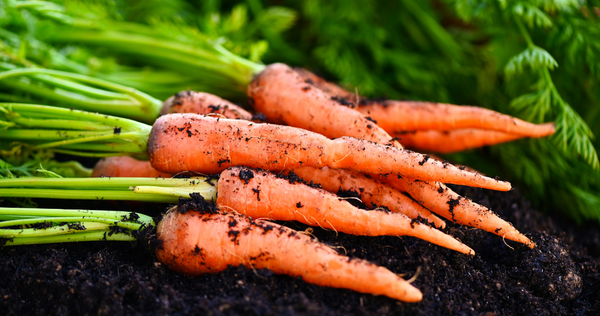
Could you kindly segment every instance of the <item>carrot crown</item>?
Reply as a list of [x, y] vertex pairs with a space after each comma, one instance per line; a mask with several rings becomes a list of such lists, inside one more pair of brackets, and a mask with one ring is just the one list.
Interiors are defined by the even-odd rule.
[[22, 143], [36, 150], [49, 148], [56, 152], [82, 156], [97, 157], [103, 157], [121, 155], [136, 155], [144, 157], [146, 153], [147, 142], [151, 127], [145, 124], [132, 120], [76, 110], [40, 105], [12, 103], [0, 103], [0, 142]]

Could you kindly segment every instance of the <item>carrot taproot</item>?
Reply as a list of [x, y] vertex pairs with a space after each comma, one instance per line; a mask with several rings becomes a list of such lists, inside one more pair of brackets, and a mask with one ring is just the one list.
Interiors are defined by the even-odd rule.
[[356, 192], [360, 198], [367, 206], [374, 205], [386, 207], [390, 211], [400, 213], [414, 219], [420, 217], [432, 223], [437, 227], [442, 229], [446, 226], [444, 221], [416, 202], [406, 195], [382, 182], [376, 181], [370, 176], [349, 170], [337, 169], [333, 169], [326, 167], [321, 168], [305, 167], [299, 167], [291, 171], [304, 180], [320, 184], [327, 191], [335, 193], [340, 190]]
[[340, 169], [350, 169], [366, 173], [404, 175], [423, 180], [474, 186], [503, 191], [511, 190], [510, 183], [494, 179], [460, 169], [411, 151], [385, 146], [355, 138], [345, 137], [332, 140], [322, 135], [294, 127], [249, 122], [244, 120], [230, 120], [192, 114], [171, 114], [160, 117], [153, 126], [148, 141], [148, 155], [153, 167], [163, 172], [172, 173], [187, 171], [215, 174], [231, 166], [240, 165], [271, 170], [293, 169], [302, 166], [322, 167], [327, 166]]
[[163, 104], [161, 114], [176, 113], [219, 114], [231, 119], [238, 119], [253, 120], [253, 115], [239, 106], [231, 102], [209, 93], [186, 90], [187, 91], [182, 91], [167, 99]]
[[311, 84], [292, 68], [283, 64], [277, 63], [268, 66], [252, 80], [247, 92], [249, 103], [255, 110], [264, 114], [269, 122], [297, 127], [318, 133], [330, 138], [336, 138], [344, 136], [349, 136], [384, 144], [394, 144], [401, 149], [400, 144], [374, 122], [356, 110], [342, 104], [335, 98]]
[[160, 243], [155, 253], [158, 260], [175, 271], [189, 275], [197, 275], [222, 271], [230, 265], [242, 265], [255, 269], [266, 268], [276, 273], [302, 277], [304, 281], [323, 286], [351, 289], [358, 292], [386, 296], [405, 302], [419, 302], [422, 298], [422, 293], [403, 279], [387, 269], [360, 259], [353, 259], [340, 255], [332, 249], [312, 239], [289, 228], [261, 220], [250, 220], [240, 215], [231, 213], [201, 213], [197, 211], [191, 211], [181, 214], [176, 208], [167, 213], [157, 226], [157, 236]]
[[399, 132], [391, 135], [400, 139], [401, 143], [408, 148], [440, 153], [451, 153], [487, 146], [494, 145], [519, 139], [526, 137], [522, 135], [509, 133], [498, 131], [477, 129], [473, 128], [467, 128], [448, 131], [441, 131], [433, 130], [406, 132]]
[[487, 130], [492, 130], [534, 138], [550, 136], [555, 132], [554, 123], [534, 124], [484, 108], [472, 106], [461, 106], [449, 104], [428, 102], [387, 100], [383, 101], [370, 101], [362, 100], [356, 110], [373, 118], [379, 126], [391, 134], [406, 131], [439, 130], [443, 131], [467, 128], [475, 128]]
[[142, 161], [129, 156], [116, 156], [114, 157], [109, 157], [99, 160], [94, 167], [92, 173], [91, 177], [157, 177], [168, 178], [172, 177], [172, 173], [161, 172], [152, 167], [149, 161]]
[[474, 128], [520, 135], [524, 137], [545, 137], [553, 134], [555, 130], [554, 123], [536, 124], [530, 123], [492, 110], [473, 106], [463, 106], [433, 102], [405, 101], [378, 99], [368, 99], [352, 93], [337, 85], [327, 81], [305, 69], [296, 69], [297, 73], [307, 82], [312, 84], [319, 89], [327, 93], [340, 102], [353, 108], [376, 121], [379, 126], [393, 136], [401, 132], [411, 132], [429, 130], [446, 131], [467, 128]]
[[253, 218], [267, 218], [275, 220], [295, 220], [309, 225], [321, 227], [353, 235], [379, 236], [383, 235], [402, 236], [413, 236], [444, 247], [469, 255], [475, 254], [473, 250], [452, 237], [436, 229], [413, 220], [403, 214], [374, 210], [368, 211], [359, 209], [336, 195], [324, 190], [311, 187], [293, 180], [278, 178], [273, 174], [264, 170], [255, 170], [243, 167], [233, 167], [222, 172], [218, 184], [217, 206], [221, 209], [232, 210]]
[[522, 243], [534, 249], [535, 244], [528, 238], [517, 230], [513, 225], [499, 217], [488, 208], [463, 197], [441, 183], [421, 181], [408, 178], [386, 177], [376, 176], [377, 179], [403, 192], [406, 192], [419, 203], [433, 212], [453, 222], [481, 229], [500, 236], [504, 238]]

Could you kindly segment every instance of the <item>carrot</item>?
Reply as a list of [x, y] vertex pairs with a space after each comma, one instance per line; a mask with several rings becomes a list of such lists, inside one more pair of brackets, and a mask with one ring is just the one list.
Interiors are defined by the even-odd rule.
[[253, 115], [239, 106], [212, 94], [188, 90], [180, 92], [169, 98], [164, 103], [160, 114], [177, 113], [186, 113], [209, 114], [211, 113], [220, 114], [227, 118], [234, 119], [238, 119], [253, 120]]
[[382, 181], [399, 190], [404, 192], [408, 192], [417, 202], [439, 215], [453, 222], [481, 229], [508, 239], [519, 242], [534, 248], [535, 244], [531, 240], [514, 228], [510, 223], [505, 221], [492, 212], [489, 208], [483, 206], [461, 196], [456, 193], [442, 183], [433, 183], [406, 178], [400, 179], [393, 177], [377, 177], [378, 180]]
[[155, 177], [170, 178], [173, 174], [161, 172], [152, 167], [149, 161], [144, 161], [138, 160], [129, 156], [117, 156], [115, 157], [109, 157], [99, 160], [94, 167], [92, 173], [92, 177]]
[[382, 182], [376, 181], [372, 177], [356, 172], [340, 169], [304, 167], [293, 169], [294, 173], [305, 180], [320, 184], [325, 190], [334, 193], [340, 190], [357, 192], [362, 202], [368, 205], [384, 206], [389, 210], [393, 212], [401, 213], [411, 218], [422, 218], [433, 223], [435, 226], [443, 229], [445, 226], [445, 222], [404, 194]]
[[338, 100], [311, 84], [292, 68], [283, 64], [277, 63], [268, 66], [256, 76], [248, 88], [249, 103], [255, 110], [264, 114], [269, 122], [288, 125], [305, 129], [318, 133], [330, 138], [336, 138], [344, 136], [349, 136], [384, 144], [396, 143], [397, 147], [402, 148], [388, 133], [379, 127], [376, 123], [350, 107], [342, 105]]
[[250, 220], [240, 215], [219, 213], [214, 214], [191, 211], [182, 214], [176, 209], [172, 209], [159, 223], [157, 229], [158, 239], [161, 243], [156, 252], [158, 260], [175, 271], [193, 276], [205, 273], [212, 273], [224, 270], [230, 265], [242, 265], [255, 269], [266, 268], [276, 273], [302, 277], [304, 281], [322, 286], [351, 289], [358, 292], [386, 296], [406, 302], [419, 302], [422, 298], [422, 293], [397, 275], [387, 269], [360, 259], [350, 259], [337, 253], [332, 249], [312, 239], [289, 228], [261, 220]]
[[498, 144], [524, 138], [522, 135], [490, 130], [485, 130], [469, 128], [446, 131], [439, 131], [433, 130], [409, 132], [400, 132], [391, 135], [398, 137], [404, 146], [414, 149], [440, 153], [450, 153], [492, 145]]
[[484, 108], [469, 106], [460, 106], [448, 104], [427, 102], [385, 100], [387, 101], [361, 101], [356, 109], [365, 115], [372, 117], [380, 127], [392, 134], [407, 131], [436, 130], [441, 131], [468, 128], [473, 128], [497, 131], [529, 137], [545, 137], [553, 134], [555, 130], [554, 123], [534, 124]]
[[469, 172], [411, 151], [388, 147], [355, 138], [345, 137], [331, 140], [319, 134], [293, 127], [254, 123], [242, 120], [220, 119], [192, 114], [171, 114], [160, 117], [153, 126], [148, 141], [148, 155], [153, 167], [163, 172], [174, 173], [181, 171], [192, 171], [210, 174], [218, 173], [231, 166], [240, 165], [271, 170], [293, 169], [301, 166], [324, 167], [353, 170], [375, 174], [389, 174], [412, 177], [423, 180], [474, 186], [503, 191], [510, 190], [509, 183]]
[[242, 167], [233, 167], [222, 172], [218, 184], [217, 206], [221, 209], [233, 210], [253, 218], [267, 218], [275, 220], [295, 220], [309, 225], [321, 227], [353, 235], [379, 236], [383, 235], [402, 236], [413, 236], [450, 249], [469, 255], [475, 254], [473, 250], [450, 236], [445, 234], [438, 230], [413, 220], [402, 214], [375, 210], [369, 211], [358, 209], [346, 201], [329, 192], [311, 187], [302, 183], [279, 178], [267, 171], [261, 170], [254, 170]]

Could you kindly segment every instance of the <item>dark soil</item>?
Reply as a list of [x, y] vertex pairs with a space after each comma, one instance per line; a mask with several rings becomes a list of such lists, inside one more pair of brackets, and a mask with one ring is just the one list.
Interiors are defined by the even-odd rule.
[[[0, 249], [0, 315], [82, 315], [86, 314], [117, 315], [143, 314], [160, 315], [393, 315], [600, 315], [600, 227], [596, 224], [577, 226], [565, 220], [545, 215], [535, 210], [515, 191], [506, 193], [467, 188], [456, 188], [460, 193], [488, 206], [534, 240], [538, 246], [533, 250], [484, 231], [450, 224], [446, 231], [473, 248], [478, 254], [471, 258], [413, 238], [382, 237], [376, 238], [351, 236], [315, 228], [313, 234], [321, 241], [352, 257], [368, 259], [408, 278], [418, 274], [413, 284], [424, 292], [423, 302], [406, 304], [388, 298], [357, 293], [349, 290], [328, 288], [307, 284], [300, 279], [274, 274], [266, 270], [253, 271], [240, 267], [232, 267], [221, 273], [191, 278], [172, 272], [156, 261], [142, 243], [98, 242], [75, 244], [25, 246]], [[66, 201], [62, 206], [107, 208], [108, 204]], [[157, 214], [163, 206], [146, 208], [143, 212]], [[295, 223], [285, 223], [294, 229], [305, 230], [306, 226]]]

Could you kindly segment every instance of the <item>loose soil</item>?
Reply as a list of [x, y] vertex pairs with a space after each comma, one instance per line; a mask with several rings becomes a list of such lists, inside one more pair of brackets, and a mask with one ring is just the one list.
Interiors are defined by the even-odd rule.
[[[419, 303], [402, 303], [386, 297], [362, 294], [347, 290], [321, 287], [305, 283], [299, 278], [273, 274], [266, 270], [251, 270], [241, 267], [230, 267], [225, 272], [192, 278], [172, 272], [156, 261], [144, 243], [104, 242], [72, 244], [8, 247], [0, 249], [0, 315], [7, 315], [139, 315], [432, 315], [600, 315], [600, 228], [597, 223], [578, 226], [564, 219], [545, 215], [534, 209], [516, 190], [509, 192], [494, 192], [480, 189], [453, 187], [461, 194], [490, 207], [503, 218], [511, 222], [538, 245], [534, 250], [483, 231], [451, 224], [445, 231], [463, 241], [478, 253], [472, 258], [411, 237], [356, 237], [315, 228], [311, 233], [321, 241], [336, 248], [340, 253], [369, 260], [414, 280], [413, 284], [423, 292], [425, 298]], [[60, 207], [115, 208], [107, 202], [61, 201]], [[147, 206], [137, 211], [158, 215], [165, 207]], [[307, 230], [307, 226], [293, 222], [284, 224], [297, 230]], [[48, 205], [50, 201], [38, 201], [42, 207]]]

